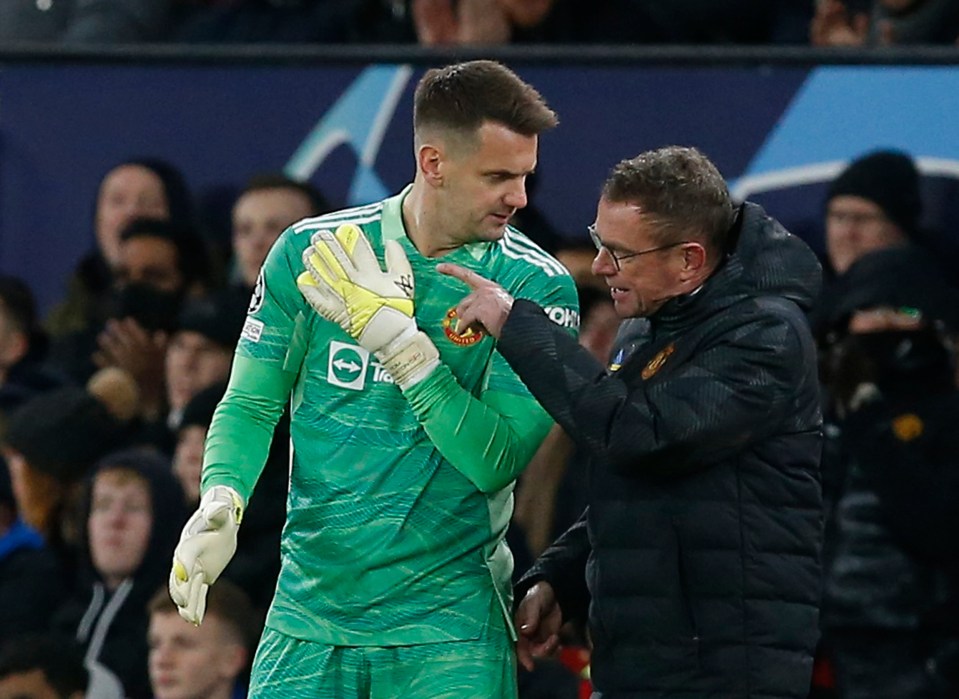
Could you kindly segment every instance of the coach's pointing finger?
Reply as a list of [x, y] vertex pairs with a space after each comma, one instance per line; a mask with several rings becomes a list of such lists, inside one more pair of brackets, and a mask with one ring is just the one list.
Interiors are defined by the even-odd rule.
[[473, 290], [456, 308], [457, 318], [456, 333], [462, 333], [472, 327], [480, 326], [495, 338], [499, 338], [504, 324], [511, 310], [513, 301], [512, 296], [496, 283], [466, 268], [450, 263], [442, 263], [436, 266], [438, 271], [461, 280]]
[[452, 263], [439, 263], [436, 268], [438, 272], [451, 276], [458, 279], [466, 284], [472, 289], [478, 289], [489, 285], [497, 286], [494, 282], [473, 271], [459, 265]]

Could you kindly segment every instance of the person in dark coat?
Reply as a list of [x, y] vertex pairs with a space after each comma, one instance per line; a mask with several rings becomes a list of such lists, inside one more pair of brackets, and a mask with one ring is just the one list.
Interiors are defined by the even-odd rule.
[[179, 486], [166, 459], [140, 448], [110, 453], [94, 466], [85, 505], [82, 558], [77, 591], [54, 616], [53, 630], [74, 635], [83, 646], [87, 663], [98, 662], [118, 676], [129, 699], [148, 699], [151, 695], [147, 669], [148, 601], [163, 583], [180, 529], [186, 519], [186, 512]]
[[591, 234], [598, 249], [592, 268], [606, 280], [618, 314], [626, 319], [609, 365], [605, 367], [528, 300], [512, 299], [495, 284], [453, 264], [440, 267], [474, 289], [457, 308], [462, 328], [479, 325], [499, 339], [498, 349], [531, 391], [576, 443], [589, 453], [589, 505], [580, 520], [546, 551], [517, 586], [519, 653], [524, 663], [554, 647], [563, 620], [587, 619], [593, 645], [591, 671], [596, 698], [637, 699], [657, 697], [806, 698], [818, 632], [822, 516], [818, 473], [822, 438], [815, 346], [806, 315], [821, 284], [821, 267], [812, 252], [753, 203], [735, 208], [716, 166], [694, 148], [667, 147], [619, 163], [606, 181]]
[[10, 638], [27, 633], [44, 631], [47, 626], [49, 609], [60, 604], [67, 593], [63, 572], [55, 553], [47, 548], [42, 536], [23, 522], [18, 515], [6, 463], [0, 464], [0, 637]]
[[834, 666], [837, 686], [843, 699], [914, 699], [959, 696], [959, 512], [955, 505], [959, 492], [959, 393], [953, 381], [955, 354], [950, 336], [959, 326], [959, 293], [936, 268], [936, 260], [916, 247], [867, 253], [837, 280], [836, 292], [824, 309], [827, 331], [823, 344], [824, 384], [827, 394], [827, 446], [822, 468], [829, 476], [823, 619], [824, 654]]

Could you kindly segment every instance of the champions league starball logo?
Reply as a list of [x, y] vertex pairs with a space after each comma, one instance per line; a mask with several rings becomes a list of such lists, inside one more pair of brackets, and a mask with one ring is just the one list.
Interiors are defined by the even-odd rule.
[[348, 205], [360, 205], [386, 198], [390, 193], [374, 167], [387, 128], [394, 115], [398, 101], [402, 96], [413, 73], [410, 65], [374, 65], [365, 69], [322, 117], [299, 146], [284, 168], [284, 172], [294, 179], [309, 180], [332, 151], [343, 145], [353, 151], [358, 161], [348, 194]]
[[247, 313], [251, 315], [256, 313], [261, 308], [263, 304], [265, 293], [265, 286], [263, 270], [261, 269], [258, 275], [250, 301], [248, 308]]

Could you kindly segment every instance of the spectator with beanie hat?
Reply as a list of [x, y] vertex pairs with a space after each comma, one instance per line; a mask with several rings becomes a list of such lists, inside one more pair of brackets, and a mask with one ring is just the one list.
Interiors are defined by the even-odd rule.
[[853, 161], [829, 186], [826, 204], [826, 247], [830, 265], [837, 275], [843, 274], [857, 259], [866, 253], [876, 250], [907, 245], [914, 239], [919, 230], [919, 220], [922, 210], [919, 186], [919, 173], [912, 159], [904, 153], [891, 150], [879, 150], [867, 154]]
[[145, 414], [146, 427], [143, 440], [171, 456], [175, 448], [176, 436], [187, 402], [201, 390], [228, 378], [232, 362], [234, 348], [239, 337], [246, 315], [246, 301], [235, 295], [224, 291], [191, 300], [185, 305], [178, 315], [167, 346], [162, 369], [164, 389], [164, 411], [159, 415]]
[[171, 338], [166, 357], [166, 382], [169, 411], [168, 426], [176, 430], [187, 402], [203, 388], [228, 378], [234, 348], [239, 338], [246, 315], [246, 303], [235, 296], [222, 292], [190, 303], [183, 310], [178, 319], [177, 328]]
[[3, 448], [3, 454], [9, 468], [13, 491], [21, 519], [44, 538], [53, 549], [71, 558], [69, 550], [76, 541], [76, 524], [74, 517], [79, 486], [91, 465], [120, 442], [122, 430], [105, 406], [84, 389], [73, 387], [64, 387], [33, 398], [14, 413], [9, 422]]

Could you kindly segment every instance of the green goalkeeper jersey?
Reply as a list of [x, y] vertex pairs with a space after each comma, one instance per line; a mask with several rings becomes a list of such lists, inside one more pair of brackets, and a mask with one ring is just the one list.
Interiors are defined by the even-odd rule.
[[[473, 639], [480, 636], [494, 600], [508, 616], [512, 560], [503, 540], [512, 510], [512, 486], [552, 423], [496, 350], [494, 340], [482, 332], [456, 335], [454, 309], [469, 291], [460, 281], [435, 271], [438, 262], [455, 262], [496, 281], [515, 297], [533, 300], [555, 321], [576, 331], [579, 312], [573, 280], [560, 264], [511, 227], [499, 241], [471, 243], [437, 259], [424, 258], [409, 241], [402, 224], [401, 206], [407, 190], [382, 202], [300, 221], [284, 232], [265, 261], [237, 350], [229, 387], [216, 412], [207, 440], [202, 488], [228, 484], [248, 500], [264, 463], [276, 419], [290, 402], [292, 450], [286, 524], [282, 536], [280, 577], [266, 624], [293, 637], [335, 645], [399, 645]], [[414, 270], [416, 322], [438, 348], [442, 364], [404, 394], [379, 362], [338, 326], [317, 315], [298, 291], [295, 278], [304, 270], [302, 255], [315, 231], [345, 223], [359, 225], [382, 263], [384, 239], [400, 240]]]

